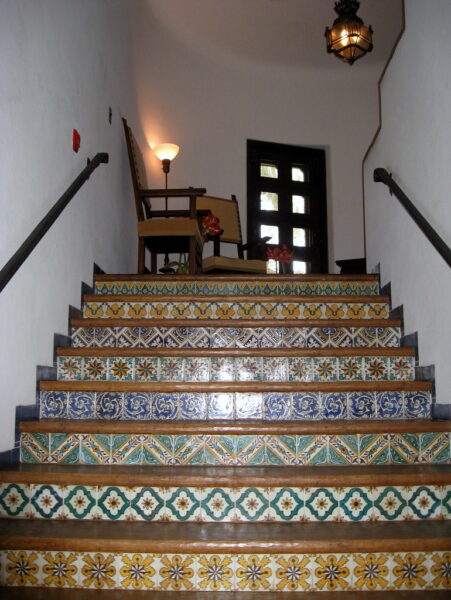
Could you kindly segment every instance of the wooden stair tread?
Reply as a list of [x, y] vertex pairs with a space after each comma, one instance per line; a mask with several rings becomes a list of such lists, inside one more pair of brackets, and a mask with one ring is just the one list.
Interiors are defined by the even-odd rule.
[[295, 467], [279, 466], [260, 467], [248, 466], [239, 467], [161, 466], [117, 465], [113, 467], [101, 465], [57, 465], [23, 464], [0, 469], [0, 480], [5, 483], [52, 483], [64, 485], [110, 485], [159, 487], [192, 485], [198, 487], [282, 487], [286, 486], [309, 487], [331, 487], [376, 486], [447, 485], [451, 484], [451, 465], [426, 464], [422, 465], [326, 466], [307, 466], [300, 469]]
[[427, 550], [449, 550], [451, 542], [451, 521], [397, 521], [390, 523], [390, 529], [384, 522], [342, 523], [338, 522], [276, 523], [261, 522], [257, 523], [169, 523], [121, 521], [112, 522], [102, 521], [61, 521], [0, 519], [0, 548], [44, 549], [83, 551], [100, 549], [104, 552], [187, 552], [191, 553], [210, 552], [260, 552], [265, 554], [291, 552], [331, 552], [361, 552]]
[[311, 434], [324, 435], [354, 433], [396, 433], [447, 432], [451, 431], [451, 421], [414, 420], [384, 421], [354, 421], [350, 420], [329, 422], [319, 421], [302, 422], [292, 421], [287, 422], [281, 421], [263, 422], [246, 420], [234, 421], [156, 421], [142, 422], [118, 421], [113, 422], [70, 420], [61, 421], [53, 420], [51, 421], [21, 421], [19, 428], [21, 432], [35, 432], [52, 433], [56, 432], [75, 433], [96, 433], [161, 434], [165, 433], [174, 434], [247, 434], [296, 434], [300, 435]]
[[[87, 294], [83, 296], [84, 302], [100, 303], [115, 302], [127, 302], [146, 303], [155, 302], [159, 303], [170, 302], [178, 302], [182, 303], [197, 302], [220, 302], [224, 303], [231, 302], [244, 302], [241, 299], [237, 301], [237, 295], [213, 295], [191, 294], [187, 295], [173, 294], [169, 294], [153, 296], [149, 300], [141, 294]], [[380, 295], [335, 295], [331, 296], [321, 295], [310, 295], [302, 296], [273, 294], [269, 295], [260, 295], [246, 296], [246, 303], [250, 304], [257, 303], [290, 303], [294, 304], [315, 303], [329, 304], [346, 303], [389, 303], [389, 297]]]
[[[238, 348], [120, 348], [103, 347], [99, 348], [77, 348], [57, 347], [57, 356], [114, 357], [128, 357], [141, 356], [150, 357], [154, 356], [183, 357], [243, 357], [243, 349]], [[246, 357], [272, 356], [277, 357], [348, 357], [397, 356], [415, 356], [416, 351], [414, 347], [356, 348], [341, 347], [343, 348], [246, 348]]]
[[239, 392], [247, 393], [260, 392], [328, 392], [351, 391], [431, 391], [433, 382], [416, 380], [354, 381], [311, 382], [271, 381], [213, 381], [197, 382], [175, 381], [161, 382], [127, 381], [71, 380], [44, 380], [39, 383], [40, 389], [44, 391], [129, 391], [170, 393], [177, 392], [222, 392], [226, 393]]
[[262, 275], [224, 274], [202, 275], [204, 274], [192, 275], [183, 275], [127, 274], [96, 274], [93, 281], [153, 281], [158, 282], [162, 281], [166, 282], [189, 281], [232, 281], [230, 282], [241, 281], [245, 282], [252, 281], [272, 281], [276, 283], [283, 281], [332, 281], [379, 281], [379, 274], [317, 274], [312, 273], [308, 274], [266, 274]]
[[286, 320], [278, 319], [174, 319], [170, 318], [164, 319], [144, 319], [122, 318], [118, 319], [102, 318], [73, 318], [70, 325], [77, 328], [82, 327], [145, 327], [160, 328], [183, 327], [187, 328], [196, 327], [223, 328], [282, 328], [290, 327], [307, 328], [317, 327], [324, 328], [369, 327], [373, 328], [400, 327], [402, 323], [400, 319], [341, 319], [337, 320], [319, 319]]

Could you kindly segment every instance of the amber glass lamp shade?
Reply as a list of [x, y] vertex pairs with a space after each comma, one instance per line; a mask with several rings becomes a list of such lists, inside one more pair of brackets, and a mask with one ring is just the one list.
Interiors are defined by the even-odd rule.
[[335, 3], [335, 10], [339, 16], [334, 22], [332, 28], [326, 28], [325, 34], [327, 45], [327, 52], [332, 53], [339, 58], [350, 65], [373, 49], [372, 37], [373, 31], [371, 27], [364, 24], [361, 18], [356, 15], [358, 9], [361, 4], [356, 0], [341, 0]]

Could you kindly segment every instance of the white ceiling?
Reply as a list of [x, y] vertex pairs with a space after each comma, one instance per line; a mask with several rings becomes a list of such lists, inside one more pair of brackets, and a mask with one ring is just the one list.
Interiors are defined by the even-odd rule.
[[[334, 10], [334, 0], [146, 0], [156, 20], [180, 40], [211, 56], [293, 69], [306, 68], [350, 68], [332, 55], [326, 54], [324, 33], [326, 25], [330, 27], [337, 15]], [[362, 0], [358, 14], [374, 31], [374, 51], [355, 63], [353, 69], [379, 65], [387, 59], [402, 25], [402, 0]]]

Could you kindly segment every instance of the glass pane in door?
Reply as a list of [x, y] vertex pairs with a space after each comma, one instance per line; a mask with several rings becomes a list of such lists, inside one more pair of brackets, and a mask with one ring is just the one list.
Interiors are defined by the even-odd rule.
[[264, 162], [260, 163], [260, 176], [263, 177], [271, 178], [276, 179], [278, 178], [278, 169], [276, 164], [270, 163], [262, 163]]
[[261, 238], [269, 236], [271, 239], [267, 242], [270, 244], [278, 245], [279, 243], [279, 227], [275, 226], [265, 225], [261, 225], [260, 228], [260, 236]]
[[278, 211], [278, 194], [269, 192], [260, 192], [260, 209], [267, 211]]

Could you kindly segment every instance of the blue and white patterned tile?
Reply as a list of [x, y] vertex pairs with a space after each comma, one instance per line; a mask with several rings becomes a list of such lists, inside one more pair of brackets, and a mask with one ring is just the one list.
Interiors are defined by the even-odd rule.
[[198, 419], [196, 420], [206, 419], [207, 415], [207, 409], [206, 394], [200, 393], [178, 393], [179, 411], [179, 418], [189, 420]]
[[67, 392], [41, 391], [40, 394], [40, 419], [53, 418], [67, 418]]
[[117, 392], [96, 393], [96, 413], [95, 411], [96, 418], [104, 420], [117, 420], [123, 418], [123, 414], [124, 394]]
[[124, 402], [122, 414], [123, 418], [127, 420], [149, 420], [151, 416], [150, 403], [149, 394], [137, 392], [124, 392]]
[[174, 420], [178, 418], [179, 412], [179, 406], [177, 394], [170, 393], [166, 394], [162, 393], [154, 393], [150, 401], [150, 412], [152, 420]]
[[405, 418], [411, 418], [425, 419], [431, 417], [431, 394], [428, 392], [421, 392], [418, 391], [414, 392], [404, 392], [404, 396]]
[[292, 398], [292, 418], [298, 420], [316, 420], [320, 418], [321, 412], [321, 403], [319, 395], [316, 393], [300, 392], [298, 393], [293, 393]]
[[261, 419], [263, 415], [262, 393], [247, 393], [237, 392], [235, 395], [235, 413], [237, 419]]
[[292, 416], [292, 394], [288, 393], [283, 393], [275, 392], [273, 393], [263, 393], [263, 419], [268, 420], [289, 420]]
[[396, 392], [379, 391], [375, 392], [376, 416], [380, 419], [400, 419], [404, 418], [404, 404], [402, 395]]
[[348, 417], [351, 419], [374, 419], [376, 415], [376, 410], [374, 394], [373, 392], [351, 392], [347, 394], [348, 398]]
[[92, 419], [96, 417], [96, 409], [95, 392], [68, 392], [68, 409], [66, 418], [73, 419]]
[[213, 393], [207, 395], [206, 404], [207, 414], [209, 420], [216, 419], [235, 419], [235, 409], [234, 394], [223, 392], [221, 393]]
[[321, 418], [328, 419], [347, 419], [347, 400], [346, 393], [336, 392], [334, 393], [321, 393]]

